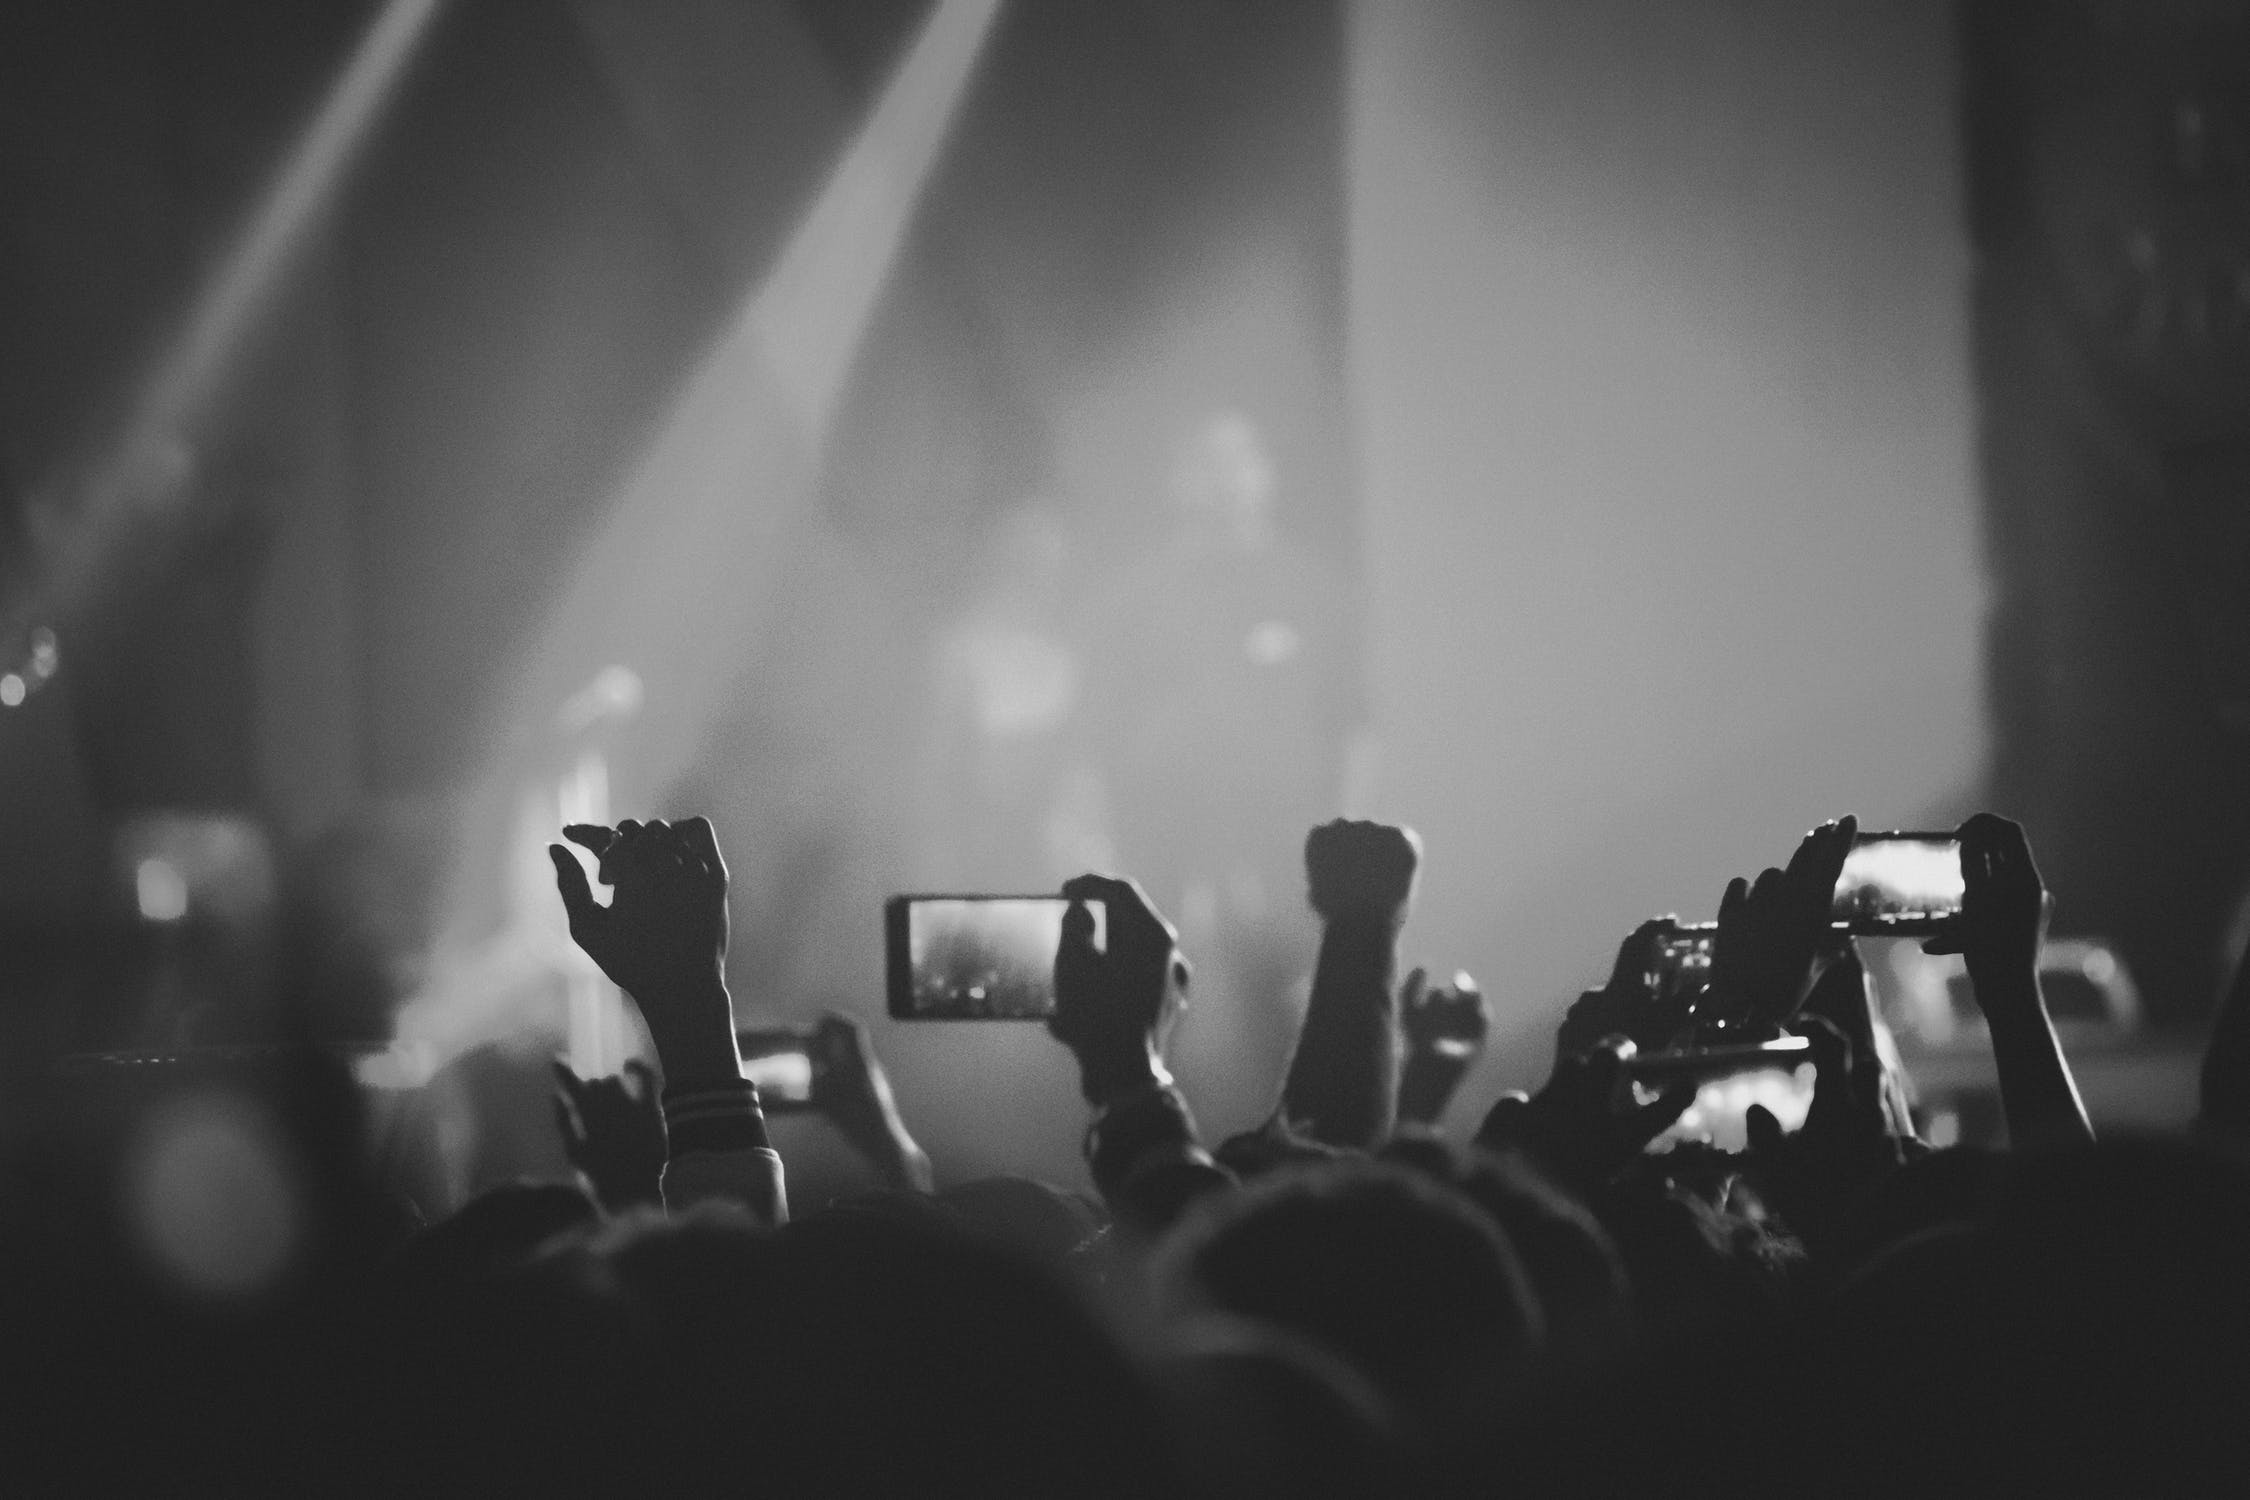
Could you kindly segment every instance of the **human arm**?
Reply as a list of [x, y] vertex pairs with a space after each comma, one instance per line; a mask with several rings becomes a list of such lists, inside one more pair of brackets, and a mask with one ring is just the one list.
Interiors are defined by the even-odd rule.
[[1697, 1010], [1707, 1040], [1729, 1031], [1747, 1040], [1762, 1040], [1774, 1035], [1804, 1002], [1835, 954], [1832, 919], [1835, 887], [1857, 834], [1857, 820], [1848, 816], [1814, 828], [1804, 837], [1785, 869], [1766, 869], [1755, 882], [1731, 881], [1720, 903], [1708, 991]]
[[1399, 936], [1407, 915], [1421, 855], [1420, 839], [1410, 829], [1369, 822], [1337, 820], [1312, 829], [1306, 844], [1308, 896], [1324, 927], [1307, 1010], [1283, 1090], [1281, 1113], [1295, 1127], [1324, 1144], [1369, 1149], [1389, 1136], [1397, 1111], [1398, 1041], [1393, 999]]
[[1628, 1066], [1638, 1050], [1630, 1038], [1620, 1034], [1607, 1037], [1584, 1052], [1561, 1059], [1538, 1095], [1506, 1094], [1489, 1111], [1476, 1136], [1476, 1144], [1492, 1149], [1521, 1149], [1536, 1159], [1560, 1182], [1581, 1193], [1592, 1193], [1634, 1160], [1654, 1140], [1679, 1119], [1698, 1092], [1693, 1079], [1671, 1085], [1652, 1102], [1642, 1103], [1634, 1092]]
[[1925, 952], [1962, 954], [1976, 1001], [1988, 1024], [2011, 1145], [2088, 1145], [2094, 1137], [2072, 1075], [2053, 1030], [2038, 977], [2038, 959], [2052, 905], [2020, 825], [1989, 813], [1978, 813], [1958, 829], [1964, 888], [1962, 907], [1947, 929], [1923, 944]]
[[658, 1051], [668, 1152], [662, 1183], [665, 1203], [674, 1210], [713, 1196], [734, 1199], [774, 1225], [787, 1220], [782, 1164], [768, 1137], [756, 1088], [741, 1076], [730, 998], [722, 976], [728, 935], [727, 870], [709, 823], [698, 816], [673, 827], [661, 821], [568, 826], [564, 837], [597, 855], [599, 879], [614, 890], [609, 906], [597, 904], [577, 858], [559, 844], [549, 849], [572, 938], [637, 1006]]
[[1405, 1052], [1398, 1085], [1397, 1120], [1399, 1128], [1435, 1129], [1464, 1077], [1482, 1053], [1491, 1019], [1483, 995], [1467, 972], [1457, 973], [1451, 986], [1428, 986], [1423, 969], [1414, 970], [1400, 991], [1400, 1028]]
[[936, 1190], [931, 1160], [908, 1131], [886, 1074], [864, 1025], [852, 1018], [832, 1012], [821, 1019], [813, 1033], [812, 1103], [873, 1163], [891, 1188], [927, 1194]]
[[568, 1158], [604, 1209], [617, 1214], [637, 1206], [662, 1206], [661, 1179], [667, 1158], [667, 1141], [656, 1076], [643, 1060], [629, 1059], [621, 1075], [583, 1079], [563, 1060], [554, 1061], [556, 1120]]
[[[1096, 1113], [1085, 1143], [1089, 1168], [1116, 1220], [1137, 1232], [1153, 1233], [1172, 1221], [1192, 1196], [1233, 1181], [1201, 1146], [1194, 1120], [1163, 1062], [1163, 1043], [1184, 1005], [1190, 969], [1177, 947], [1177, 934], [1133, 881], [1086, 874], [1065, 883], [1062, 893], [1071, 903], [1065, 914], [1054, 967], [1055, 1011], [1048, 1024], [1050, 1033], [1068, 1048], [1079, 1066], [1081, 1093]], [[1105, 943], [1097, 950], [1089, 902], [1102, 902], [1106, 916]]]

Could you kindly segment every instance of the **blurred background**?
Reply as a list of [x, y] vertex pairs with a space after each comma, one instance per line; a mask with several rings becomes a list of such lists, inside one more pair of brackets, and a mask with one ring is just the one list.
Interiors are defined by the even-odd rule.
[[[1483, 981], [1497, 1033], [1463, 1111], [1544, 1075], [1554, 1020], [1643, 916], [1710, 917], [1727, 878], [1779, 862], [1814, 821], [1941, 829], [1986, 806], [2029, 826], [2086, 994], [2067, 1039], [2099, 1124], [2184, 1120], [2201, 1029], [2244, 938], [2250, 720], [2250, 6], [2238, 3], [1766, 0], [355, 0], [79, 0], [0, 14], [0, 1034], [12, 1079], [68, 1053], [254, 1045], [299, 1032], [357, 1051], [432, 1199], [559, 1169], [544, 1060], [610, 1072], [643, 1044], [629, 1013], [569, 949], [543, 850], [563, 821], [709, 814], [733, 867], [732, 984], [744, 1027], [862, 1015], [941, 1177], [1023, 1170], [1074, 1181], [1082, 1112], [1066, 1057], [1037, 1025], [884, 1022], [881, 900], [895, 891], [1043, 891], [1087, 867], [1134, 873], [1181, 926], [1198, 975], [1175, 1064], [1213, 1135], [1249, 1127], [1271, 1107], [1317, 936], [1300, 894], [1303, 831], [1338, 812], [1411, 823], [1428, 845], [1409, 958]], [[1984, 1055], [1903, 978], [1895, 1018], [1959, 1131], [1991, 1117]], [[813, 1192], [864, 1172], [820, 1119], [783, 1117], [778, 1144]]]

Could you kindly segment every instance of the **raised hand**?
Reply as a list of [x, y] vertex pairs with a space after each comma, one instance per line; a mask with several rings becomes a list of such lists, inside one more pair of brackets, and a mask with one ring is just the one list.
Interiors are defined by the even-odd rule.
[[1957, 832], [1964, 883], [1962, 909], [1946, 928], [1923, 944], [1926, 953], [1960, 952], [1967, 965], [1975, 1000], [1987, 1020], [2012, 1144], [2076, 1144], [2092, 1141], [2093, 1134], [2071, 1072], [2053, 1032], [2038, 979], [2038, 962], [2051, 904], [2021, 826], [2006, 819], [1982, 812], [1965, 821]]
[[628, 1060], [622, 1075], [583, 1079], [559, 1058], [552, 1064], [556, 1083], [555, 1114], [567, 1157], [585, 1179], [605, 1208], [614, 1213], [639, 1205], [661, 1206], [660, 1180], [667, 1156], [667, 1141], [654, 1072], [641, 1059]]
[[1378, 916], [1394, 922], [1402, 921], [1411, 899], [1422, 852], [1420, 837], [1411, 829], [1367, 821], [1336, 820], [1315, 827], [1306, 838], [1305, 855], [1309, 901], [1316, 913], [1326, 922], [1355, 915]]
[[[1103, 1108], [1125, 1094], [1169, 1082], [1162, 1063], [1162, 1042], [1184, 1007], [1190, 969], [1179, 949], [1176, 929], [1155, 908], [1135, 881], [1087, 874], [1065, 882], [1061, 893], [1070, 900], [1054, 965], [1055, 1011], [1048, 1023], [1049, 1032], [1072, 1051], [1080, 1064], [1082, 1091], [1089, 1102]], [[1105, 947], [1096, 950], [1090, 901], [1103, 902], [1106, 914]]]
[[660, 821], [568, 826], [563, 836], [598, 856], [600, 881], [614, 888], [608, 907], [596, 903], [579, 862], [561, 845], [548, 846], [573, 939], [638, 1006], [656, 1044], [668, 1086], [739, 1078], [730, 1003], [723, 981], [723, 962], [728, 940], [727, 871], [710, 824], [699, 816], [673, 826]]
[[1794, 1134], [1785, 1133], [1776, 1117], [1762, 1105], [1752, 1105], [1745, 1116], [1750, 1158], [1762, 1188], [1795, 1228], [1816, 1236], [1828, 1230], [1840, 1208], [1902, 1161], [1905, 1150], [1885, 1108], [1886, 1084], [1880, 1059], [1873, 1054], [1871, 1037], [1861, 1045], [1829, 1017], [1807, 1013], [1795, 1018], [1791, 1029], [1808, 1040], [1816, 1075], [1814, 1099], [1801, 1128]]
[[867, 1028], [856, 1019], [831, 1011], [819, 1021], [812, 1038], [812, 1102], [895, 1186], [927, 1193], [935, 1187], [930, 1161], [907, 1130], [885, 1071], [874, 1050]]
[[1324, 927], [1305, 1017], [1284, 1085], [1281, 1108], [1284, 1119], [1301, 1132], [1328, 1146], [1370, 1150], [1390, 1136], [1395, 1123], [1400, 1070], [1394, 1006], [1398, 940], [1410, 905], [1421, 858], [1421, 839], [1409, 828], [1371, 822], [1336, 820], [1311, 829], [1305, 847], [1308, 898]]
[[1833, 935], [1832, 918], [1835, 887], [1857, 834], [1856, 819], [1848, 816], [1809, 831], [1784, 870], [1767, 868], [1754, 883], [1733, 879], [1722, 898], [1713, 953], [1709, 1008], [1716, 1023], [1754, 1038], [1770, 1035], [1801, 1006], [1827, 961], [1838, 951]]
[[1582, 1055], [1613, 1034], [1627, 1036], [1643, 1049], [1671, 1046], [1690, 1016], [1696, 996], [1666, 992], [1662, 984], [1660, 950], [1665, 936], [1675, 928], [1676, 918], [1658, 916], [1640, 924], [1621, 943], [1607, 984], [1602, 989], [1586, 991], [1570, 1006], [1556, 1032], [1556, 1063]]
[[1613, 1034], [1583, 1053], [1562, 1060], [1537, 1096], [1506, 1095], [1491, 1109], [1477, 1135], [1478, 1143], [1492, 1148], [1522, 1147], [1581, 1188], [1600, 1183], [1622, 1168], [1679, 1119], [1698, 1094], [1698, 1083], [1691, 1078], [1671, 1085], [1653, 1102], [1642, 1104], [1634, 1093], [1627, 1066], [1638, 1050], [1628, 1037]]
[[1435, 1126], [1463, 1078], [1482, 1052], [1490, 1023], [1489, 1009], [1475, 982], [1466, 972], [1458, 972], [1450, 986], [1428, 986], [1424, 969], [1416, 968], [1399, 991], [1400, 1027], [1405, 1043], [1396, 1112], [1400, 1123]]
[[[1991, 978], [2035, 976], [2052, 905], [2021, 825], [1989, 813], [1975, 814], [1957, 830], [1964, 885], [1962, 908], [1943, 930], [1923, 944], [1925, 953], [1962, 955], [1973, 979], [1981, 975]], [[1977, 983], [1979, 1004], [1984, 1003], [1984, 983]]]

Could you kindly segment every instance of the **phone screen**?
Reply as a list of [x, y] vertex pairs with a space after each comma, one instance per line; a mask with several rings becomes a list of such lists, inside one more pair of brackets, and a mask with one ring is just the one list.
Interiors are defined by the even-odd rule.
[[1762, 1105], [1773, 1113], [1784, 1132], [1793, 1132], [1802, 1126], [1811, 1106], [1815, 1079], [1814, 1066], [1809, 1061], [1793, 1068], [1767, 1067], [1705, 1080], [1695, 1099], [1677, 1121], [1646, 1148], [1653, 1153], [1662, 1153], [1685, 1141], [1705, 1141], [1721, 1151], [1740, 1152], [1748, 1147], [1747, 1112], [1753, 1104]]
[[736, 1035], [742, 1075], [757, 1086], [763, 1107], [771, 1112], [812, 1109], [815, 1066], [808, 1037], [803, 1032], [742, 1030]]
[[1683, 984], [1698, 986], [1708, 981], [1717, 923], [1676, 924], [1659, 939], [1658, 958], [1659, 981], [1668, 990]]
[[[889, 1014], [900, 1020], [1034, 1020], [1047, 1018], [1054, 1010], [1053, 967], [1068, 901], [1060, 896], [896, 896], [885, 906]], [[1106, 913], [1102, 903], [1090, 902], [1097, 951], [1106, 943]]]
[[1957, 841], [1951, 834], [1879, 833], [1862, 835], [1846, 858], [1837, 886], [1832, 914], [1835, 923], [1861, 935], [1925, 936], [1959, 911], [1964, 888]]

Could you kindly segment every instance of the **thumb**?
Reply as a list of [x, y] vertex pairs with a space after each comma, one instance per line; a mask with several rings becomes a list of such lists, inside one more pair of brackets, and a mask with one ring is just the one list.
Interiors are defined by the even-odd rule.
[[1782, 1145], [1784, 1133], [1776, 1116], [1762, 1104], [1751, 1104], [1745, 1112], [1744, 1119], [1748, 1145], [1753, 1154], [1764, 1155], [1777, 1151]]
[[1401, 987], [1399, 995], [1399, 1009], [1403, 1012], [1411, 1012], [1418, 1007], [1424, 996], [1428, 974], [1424, 967], [1417, 966], [1408, 974]]
[[1921, 945], [1921, 952], [1932, 955], [1950, 955], [1964, 952], [1963, 936], [1959, 917], [1955, 916], [1946, 920], [1940, 928]]
[[567, 915], [569, 926], [574, 936], [580, 936], [595, 921], [602, 908], [595, 902], [583, 868], [569, 850], [559, 844], [549, 844], [548, 851], [555, 869], [558, 891]]

